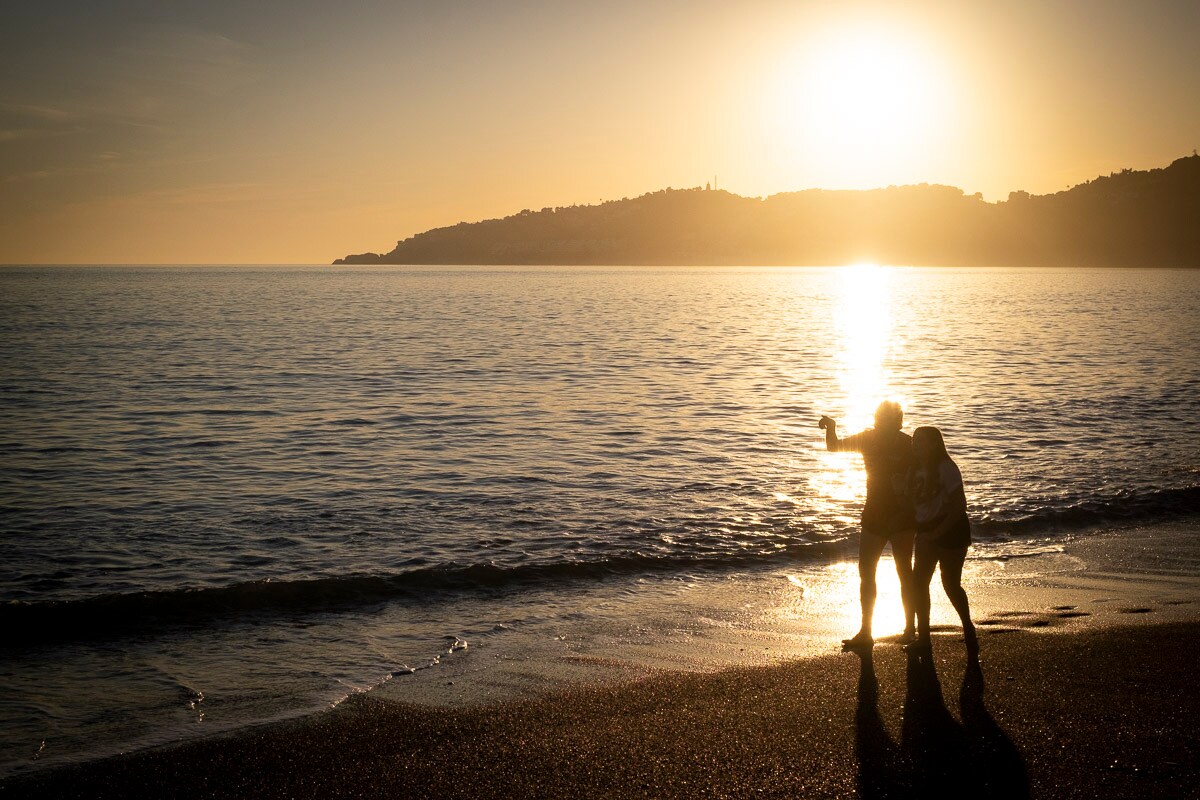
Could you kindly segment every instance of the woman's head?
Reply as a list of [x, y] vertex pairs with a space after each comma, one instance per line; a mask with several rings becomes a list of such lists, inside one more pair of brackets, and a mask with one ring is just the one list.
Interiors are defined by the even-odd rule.
[[923, 426], [916, 429], [913, 434], [913, 444], [914, 454], [918, 462], [925, 464], [935, 464], [944, 459], [949, 459], [942, 434], [938, 428], [930, 426]]

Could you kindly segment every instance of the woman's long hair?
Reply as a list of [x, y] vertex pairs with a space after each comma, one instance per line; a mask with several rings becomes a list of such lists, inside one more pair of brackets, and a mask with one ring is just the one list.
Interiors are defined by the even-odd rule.
[[918, 439], [925, 438], [929, 440], [931, 453], [927, 461], [917, 463], [919, 473], [915, 473], [911, 480], [917, 481], [917, 474], [923, 475], [919, 483], [914, 484], [912, 491], [920, 496], [916, 499], [931, 497], [939, 491], [940, 485], [940, 471], [939, 466], [943, 460], [951, 460], [945, 446], [944, 439], [941, 432], [938, 428], [930, 426], [923, 426], [915, 429], [912, 437], [914, 446]]
[[945, 460], [951, 460], [945, 445], [943, 436], [939, 428], [929, 426], [915, 428], [913, 435], [914, 442], [920, 437], [929, 439], [932, 452], [928, 462], [920, 466], [927, 467], [935, 466]]

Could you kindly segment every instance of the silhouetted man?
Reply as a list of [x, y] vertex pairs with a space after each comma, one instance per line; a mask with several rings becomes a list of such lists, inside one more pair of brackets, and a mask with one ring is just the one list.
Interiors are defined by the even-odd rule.
[[875, 411], [875, 427], [843, 439], [838, 438], [835, 420], [827, 416], [820, 417], [819, 427], [825, 431], [827, 448], [831, 451], [850, 451], [862, 453], [867, 474], [867, 493], [861, 523], [859, 566], [862, 619], [860, 630], [854, 637], [843, 641], [845, 649], [868, 648], [873, 645], [872, 620], [877, 591], [875, 578], [877, 565], [885, 545], [890, 542], [900, 583], [905, 615], [905, 641], [914, 637], [914, 614], [911, 596], [913, 546], [915, 531], [914, 510], [906, 492], [907, 479], [913, 460], [911, 438], [902, 432], [903, 412], [898, 403], [884, 401]]

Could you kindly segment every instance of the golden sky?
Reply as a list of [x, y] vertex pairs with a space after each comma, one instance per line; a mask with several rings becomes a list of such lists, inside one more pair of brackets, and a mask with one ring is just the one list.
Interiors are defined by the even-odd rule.
[[907, 183], [944, 183], [999, 200], [1015, 189], [1048, 193], [1114, 170], [1162, 166], [1200, 145], [1200, 2], [803, 2], [417, 3], [207, 2], [185, 10], [151, 2], [107, 4], [49, 1], [6, 13], [0, 48], [0, 263], [323, 263], [350, 252], [390, 250], [396, 240], [428, 228], [550, 206], [593, 202], [718, 180], [720, 187], [749, 197], [807, 188], [865, 188]]

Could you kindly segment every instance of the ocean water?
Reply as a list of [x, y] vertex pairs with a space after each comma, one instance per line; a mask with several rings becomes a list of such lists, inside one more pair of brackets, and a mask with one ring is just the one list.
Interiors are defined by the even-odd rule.
[[851, 558], [864, 485], [860, 459], [825, 452], [816, 418], [830, 413], [847, 433], [866, 427], [880, 398], [898, 399], [906, 409], [906, 426], [937, 424], [966, 477], [979, 559], [1015, 557], [1100, 525], [1197, 515], [1200, 505], [1200, 272], [1171, 270], [922, 269], [866, 266], [820, 269], [650, 268], [177, 267], [4, 268], [0, 282], [0, 769], [11, 772], [312, 711], [383, 683], [403, 696], [403, 679], [457, 662], [479, 687], [488, 681], [488, 650], [533, 663], [581, 632], [643, 640], [656, 657], [691, 630], [683, 617], [757, 570], [825, 568]]

